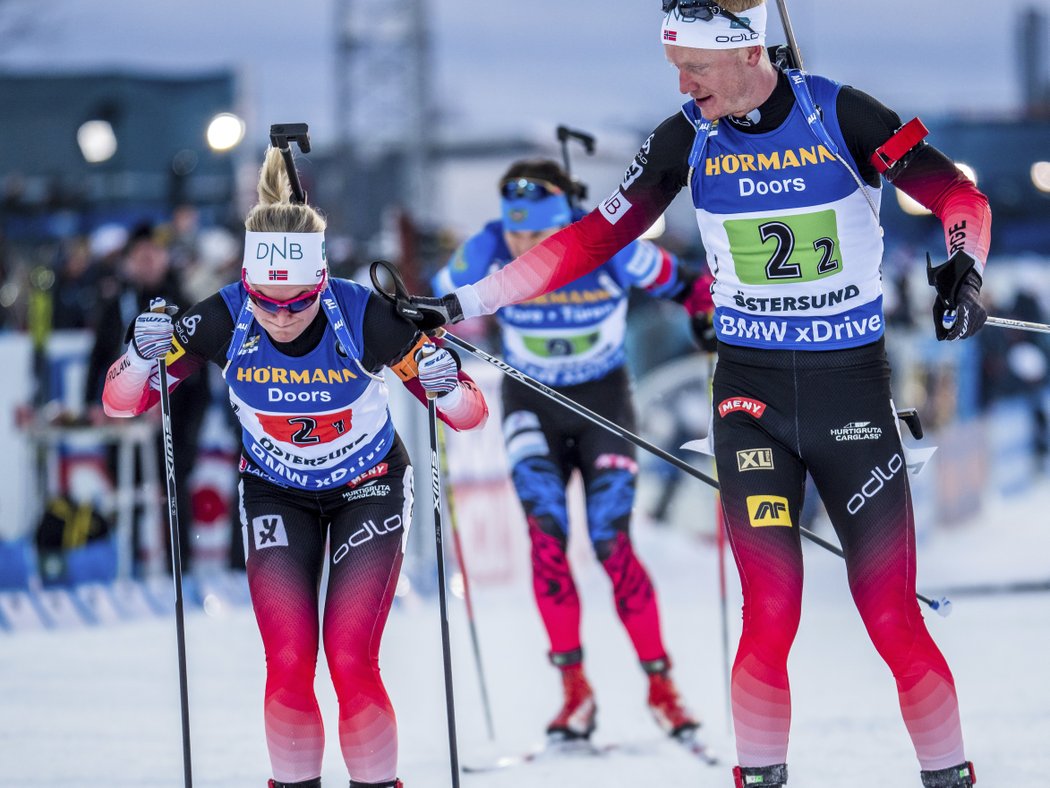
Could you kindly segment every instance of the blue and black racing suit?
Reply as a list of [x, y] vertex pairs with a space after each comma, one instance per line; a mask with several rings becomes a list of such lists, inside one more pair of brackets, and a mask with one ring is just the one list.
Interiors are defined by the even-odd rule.
[[[552, 661], [561, 666], [577, 663], [582, 656], [579, 599], [566, 556], [569, 527], [565, 488], [574, 469], [580, 471], [585, 489], [588, 531], [597, 556], [611, 578], [617, 610], [642, 663], [646, 667], [667, 664], [652, 581], [633, 551], [628, 532], [638, 470], [633, 445], [507, 377], [502, 390], [504, 437], [515, 487], [526, 515], [530, 534], [535, 598], [550, 639]], [[586, 275], [550, 293], [524, 303], [503, 307], [497, 313], [507, 363], [629, 430], [635, 430], [635, 417], [624, 347], [629, 288], [636, 287], [662, 298], [679, 297], [687, 288], [688, 273], [682, 270], [676, 257], [651, 242], [637, 239]], [[431, 282], [438, 295], [474, 282], [513, 259], [503, 235], [503, 222], [494, 220], [460, 246]]]

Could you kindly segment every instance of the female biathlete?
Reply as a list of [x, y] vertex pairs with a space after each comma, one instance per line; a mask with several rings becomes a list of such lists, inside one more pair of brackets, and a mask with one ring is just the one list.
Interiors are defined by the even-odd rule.
[[438, 415], [456, 430], [479, 428], [488, 416], [485, 400], [448, 350], [420, 353], [428, 340], [387, 303], [353, 281], [329, 278], [324, 245], [325, 220], [312, 207], [291, 202], [291, 187], [279, 151], [270, 148], [261, 171], [258, 204], [248, 213], [242, 279], [195, 305], [175, 323], [163, 310], [140, 315], [131, 328], [129, 349], [109, 370], [102, 401], [109, 416], [137, 416], [159, 400], [158, 365], [164, 356], [171, 388], [209, 360], [221, 367], [242, 432], [243, 451], [240, 463], [240, 509], [250, 592], [267, 659], [264, 720], [273, 776], [269, 788], [318, 788], [325, 735], [313, 685], [319, 642], [319, 585], [325, 560], [329, 576], [323, 619], [324, 648], [339, 703], [339, 743], [354, 788], [398, 788], [396, 718], [379, 673], [378, 650], [398, 577], [412, 514], [413, 491], [410, 459], [392, 424], [381, 368], [389, 365], [418, 398], [436, 392]]

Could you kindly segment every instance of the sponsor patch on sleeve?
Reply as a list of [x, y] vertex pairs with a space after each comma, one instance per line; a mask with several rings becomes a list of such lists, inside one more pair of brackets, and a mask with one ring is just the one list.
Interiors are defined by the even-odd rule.
[[612, 195], [600, 204], [601, 213], [610, 224], [615, 225], [631, 208], [632, 204], [623, 194], [618, 187]]

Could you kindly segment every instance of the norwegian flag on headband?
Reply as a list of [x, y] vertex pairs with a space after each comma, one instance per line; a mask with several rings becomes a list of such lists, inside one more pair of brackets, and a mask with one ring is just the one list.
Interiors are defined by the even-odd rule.
[[664, 30], [663, 35], [664, 40], [672, 41], [676, 41], [677, 37], [677, 31], [671, 30]]
[[288, 281], [288, 270], [269, 270], [268, 275], [269, 281]]

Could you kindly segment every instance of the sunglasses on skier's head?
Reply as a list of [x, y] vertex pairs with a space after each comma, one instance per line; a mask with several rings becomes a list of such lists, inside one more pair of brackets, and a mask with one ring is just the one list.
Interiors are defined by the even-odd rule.
[[524, 199], [530, 201], [538, 201], [553, 196], [564, 194], [564, 190], [549, 182], [533, 178], [517, 177], [505, 180], [500, 187], [500, 192], [502, 197], [509, 200]]
[[715, 15], [721, 15], [751, 32], [757, 34], [748, 23], [733, 13], [723, 8], [714, 0], [662, 0], [662, 9], [665, 14], [677, 9], [678, 14], [682, 19], [706, 21], [710, 21]]
[[322, 278], [316, 287], [308, 292], [286, 300], [273, 299], [260, 293], [252, 288], [247, 279], [246, 273], [242, 268], [242, 283], [254, 305], [272, 314], [277, 314], [283, 309], [295, 314], [304, 311], [316, 302], [326, 284], [327, 274], [322, 274]]

